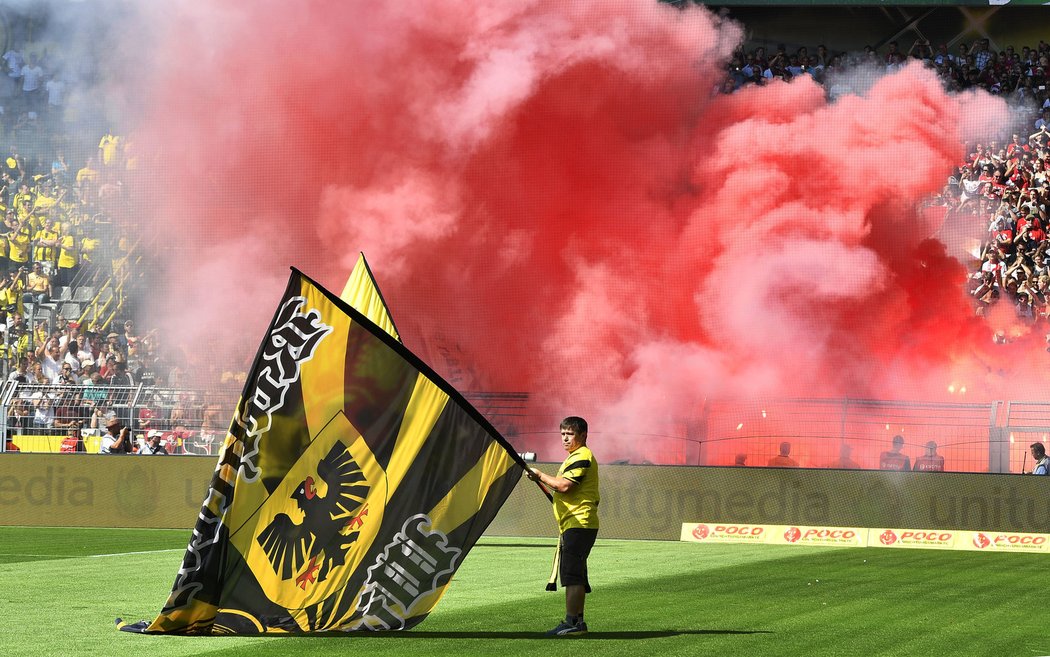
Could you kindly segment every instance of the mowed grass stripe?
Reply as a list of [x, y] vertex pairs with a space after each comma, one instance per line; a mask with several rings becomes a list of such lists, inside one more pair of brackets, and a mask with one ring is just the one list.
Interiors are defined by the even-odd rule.
[[[1046, 605], [1044, 587], [1033, 585], [1045, 556], [911, 550], [711, 545], [638, 541], [598, 541], [592, 561], [593, 595], [587, 600], [591, 636], [575, 641], [548, 640], [540, 635], [562, 615], [563, 594], [543, 592], [553, 547], [553, 540], [486, 538], [470, 553], [435, 613], [414, 632], [378, 636], [263, 638], [142, 637], [116, 632], [111, 619], [121, 614], [130, 621], [153, 617], [165, 601], [181, 559], [179, 551], [104, 559], [87, 558], [115, 543], [131, 544], [142, 536], [134, 530], [103, 530], [55, 547], [60, 553], [80, 549], [85, 557], [0, 566], [0, 593], [6, 620], [0, 627], [0, 654], [125, 656], [147, 654], [156, 657], [212, 654], [255, 656], [360, 654], [391, 655], [553, 655], [586, 653], [597, 655], [1032, 655], [1047, 654], [1030, 622]], [[172, 533], [164, 550], [185, 544], [189, 531]], [[24, 535], [19, 540], [47, 546], [45, 537]], [[9, 546], [14, 534], [0, 528], [0, 545]]]
[[56, 528], [0, 527], [0, 564], [24, 560], [38, 560], [44, 558], [62, 558], [116, 554], [134, 551], [148, 552], [185, 549], [191, 535], [190, 529], [167, 530], [96, 528]]

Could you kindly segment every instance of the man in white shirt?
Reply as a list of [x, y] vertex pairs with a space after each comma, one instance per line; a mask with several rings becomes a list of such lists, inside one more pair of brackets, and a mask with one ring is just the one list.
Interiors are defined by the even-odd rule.
[[147, 436], [138, 453], [141, 455], [167, 455], [169, 454], [161, 440], [164, 432], [155, 429], [148, 431]]
[[112, 417], [107, 421], [106, 426], [107, 433], [103, 435], [101, 442], [99, 454], [119, 454], [132, 453], [130, 432], [116, 417]]
[[31, 59], [22, 69], [21, 72], [23, 82], [22, 87], [23, 92], [29, 94], [37, 92], [42, 88], [43, 69]]

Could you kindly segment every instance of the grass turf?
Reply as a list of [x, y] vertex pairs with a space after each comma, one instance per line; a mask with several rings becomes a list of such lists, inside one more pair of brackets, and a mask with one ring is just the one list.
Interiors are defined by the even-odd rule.
[[409, 633], [312, 637], [153, 637], [117, 632], [112, 620], [119, 615], [132, 621], [153, 617], [168, 597], [189, 531], [105, 529], [0, 528], [0, 655], [185, 656], [219, 654], [228, 657], [343, 655], [578, 655], [792, 655], [1049, 655], [1050, 643], [1038, 620], [1047, 605], [1043, 573], [1045, 556], [919, 550], [728, 545], [599, 540], [590, 560], [594, 590], [586, 605], [591, 634], [576, 639], [548, 639], [541, 634], [559, 620], [563, 612], [563, 595], [543, 592], [554, 540], [485, 538], [470, 552], [443, 600], [422, 624]]

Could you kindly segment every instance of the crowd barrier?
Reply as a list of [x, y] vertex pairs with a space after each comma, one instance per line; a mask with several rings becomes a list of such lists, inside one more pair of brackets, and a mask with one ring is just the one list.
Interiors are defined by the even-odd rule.
[[[718, 467], [627, 466], [602, 465], [601, 536], [611, 538], [679, 540], [683, 523], [715, 522], [836, 527], [885, 527], [1050, 533], [1050, 499], [1046, 494], [1047, 481], [1042, 477], [988, 474], [726, 468]], [[0, 454], [0, 525], [177, 528], [192, 528], [217, 461], [214, 457], [156, 457], [79, 454]], [[554, 536], [556, 531], [550, 505], [534, 484], [522, 480], [489, 528], [488, 534], [516, 536]], [[540, 468], [553, 473], [554, 464], [542, 464]]]

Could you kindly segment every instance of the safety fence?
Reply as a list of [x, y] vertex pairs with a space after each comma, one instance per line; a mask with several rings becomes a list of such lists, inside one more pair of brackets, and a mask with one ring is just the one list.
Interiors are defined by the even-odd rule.
[[[746, 400], [708, 400], [698, 405], [690, 418], [647, 418], [642, 431], [628, 429], [639, 424], [636, 418], [604, 418], [602, 426], [591, 425], [593, 445], [602, 460], [624, 464], [755, 466], [767, 467], [786, 442], [790, 456], [801, 468], [879, 469], [881, 453], [892, 449], [893, 437], [900, 436], [911, 468], [933, 442], [935, 454], [944, 457], [944, 471], [1014, 473], [1034, 467], [1028, 446], [1039, 441], [1050, 447], [1050, 401], [995, 401], [983, 403], [963, 403], [857, 399], [770, 398]], [[532, 403], [527, 395], [507, 393], [475, 402], [520, 451], [535, 451], [542, 460], [562, 460], [556, 428], [561, 415]]]
[[[944, 458], [944, 470], [958, 472], [1016, 473], [1033, 467], [1028, 445], [1038, 441], [1050, 446], [1050, 401], [996, 401], [984, 403], [949, 403], [890, 400], [799, 399], [709, 400], [699, 405], [692, 419], [651, 418], [643, 431], [631, 431], [629, 419], [604, 418], [601, 426], [591, 426], [593, 444], [602, 461], [623, 464], [695, 465], [766, 467], [787, 442], [790, 456], [801, 468], [878, 469], [882, 452], [890, 450], [894, 436], [903, 437], [903, 451], [912, 465], [933, 443], [935, 452]], [[136, 440], [145, 439], [150, 431], [158, 431], [170, 453], [214, 454], [222, 440], [236, 404], [240, 390], [66, 385], [38, 385], [9, 382], [0, 387], [0, 429], [5, 443], [27, 452], [59, 452], [73, 430], [81, 432], [84, 451], [96, 451], [108, 417], [117, 416], [131, 429]], [[468, 392], [464, 395], [520, 452], [536, 452], [540, 461], [559, 461], [564, 456], [556, 430], [561, 414], [535, 402], [527, 392]]]
[[237, 393], [226, 390], [175, 389], [149, 386], [125, 386], [50, 384], [29, 384], [10, 380], [0, 387], [0, 414], [5, 420], [0, 426], [4, 449], [31, 452], [97, 451], [107, 423], [112, 418], [116, 418], [131, 431], [133, 440], [140, 444], [155, 431], [169, 454], [215, 454], [225, 435], [237, 398]]

